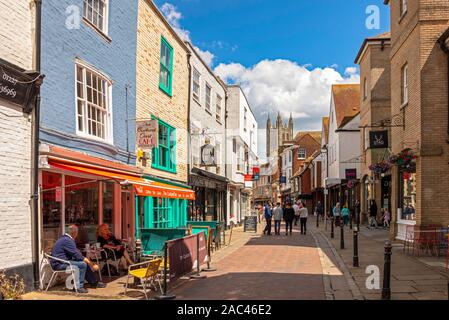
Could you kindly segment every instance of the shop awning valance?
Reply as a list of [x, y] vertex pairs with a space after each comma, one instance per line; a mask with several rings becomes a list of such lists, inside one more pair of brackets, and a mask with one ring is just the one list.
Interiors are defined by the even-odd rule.
[[68, 161], [49, 158], [48, 162], [52, 167], [69, 171], [93, 175], [128, 183], [133, 184], [137, 195], [142, 196], [146, 196], [162, 198], [182, 199], [191, 200], [195, 200], [195, 191], [185, 188], [177, 187], [159, 182], [152, 181], [121, 172], [117, 172], [112, 169], [97, 167], [90, 165], [86, 165], [68, 160]]

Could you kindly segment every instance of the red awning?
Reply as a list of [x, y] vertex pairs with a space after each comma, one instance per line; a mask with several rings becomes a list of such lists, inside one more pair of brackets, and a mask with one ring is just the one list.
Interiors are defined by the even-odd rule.
[[146, 196], [164, 198], [195, 200], [195, 191], [185, 188], [173, 186], [172, 185], [148, 180], [121, 172], [115, 171], [117, 170], [80, 163], [74, 161], [49, 157], [49, 161], [48, 162], [52, 167], [64, 170], [98, 176], [119, 181], [126, 181], [134, 185], [137, 195], [142, 196]]

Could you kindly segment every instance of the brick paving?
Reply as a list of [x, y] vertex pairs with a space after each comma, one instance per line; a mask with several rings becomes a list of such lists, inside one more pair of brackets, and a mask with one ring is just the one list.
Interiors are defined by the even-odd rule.
[[[408, 255], [403, 252], [403, 244], [398, 241], [393, 241], [391, 272], [391, 296], [392, 300], [448, 300], [447, 283], [449, 275], [443, 267], [445, 260], [444, 258], [431, 257], [417, 257]], [[369, 300], [379, 300], [381, 297], [381, 289], [377, 290], [371, 290], [366, 288], [366, 281], [368, 276], [365, 272], [367, 266], [374, 265], [379, 267], [381, 275], [380, 288], [382, 288], [382, 277], [384, 261], [384, 247], [385, 241], [389, 239], [389, 231], [381, 229], [369, 229], [362, 225], [359, 237], [359, 261], [360, 267], [355, 269], [352, 265], [353, 257], [353, 233], [349, 227], [345, 228], [345, 249], [340, 250], [340, 228], [335, 228], [335, 239], [330, 239], [330, 225], [326, 231], [322, 222], [317, 230], [314, 226], [313, 229], [314, 233], [319, 235], [331, 243], [345, 265], [363, 298]]]
[[[203, 279], [190, 281], [176, 288], [172, 292], [178, 299], [201, 300], [236, 300], [240, 299], [255, 300], [297, 300], [301, 299], [314, 300], [322, 300], [336, 298], [328, 291], [333, 289], [327, 286], [324, 280], [325, 274], [342, 282], [340, 287], [341, 298], [352, 298], [344, 277], [329, 257], [326, 261], [330, 263], [322, 265], [323, 256], [328, 256], [318, 247], [318, 243], [313, 234], [301, 235], [295, 226], [293, 236], [285, 236], [283, 225], [280, 236], [266, 236], [259, 234], [251, 237], [243, 246], [214, 263], [215, 272], [207, 273], [207, 278]], [[329, 273], [328, 269], [337, 269]]]

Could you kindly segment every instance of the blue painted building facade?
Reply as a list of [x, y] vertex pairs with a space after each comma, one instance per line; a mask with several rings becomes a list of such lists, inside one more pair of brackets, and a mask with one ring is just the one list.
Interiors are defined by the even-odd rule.
[[42, 72], [45, 76], [46, 82], [41, 91], [40, 156], [41, 249], [47, 252], [71, 223], [80, 226], [79, 244], [96, 243], [95, 229], [102, 224], [108, 224], [117, 238], [130, 239], [135, 235], [134, 204], [135, 189], [130, 181], [141, 178], [141, 170], [136, 167], [136, 131], [135, 127], [136, 109], [136, 65], [138, 0], [44, 0], [42, 8]]
[[[42, 89], [41, 122], [41, 142], [65, 147], [109, 160], [122, 162], [131, 165], [135, 165], [135, 127], [136, 101], [135, 94], [136, 70], [137, 22], [138, 0], [124, 1], [120, 0], [98, 1], [107, 4], [105, 22], [108, 32], [103, 32], [86, 18], [86, 2], [95, 3], [95, 1], [73, 0], [48, 0], [43, 2], [42, 33], [42, 71], [46, 76], [46, 82]], [[107, 142], [77, 134], [77, 103], [75, 79], [76, 79], [76, 61], [85, 63], [111, 80], [111, 97], [112, 139]], [[91, 18], [94, 22], [99, 21]]]

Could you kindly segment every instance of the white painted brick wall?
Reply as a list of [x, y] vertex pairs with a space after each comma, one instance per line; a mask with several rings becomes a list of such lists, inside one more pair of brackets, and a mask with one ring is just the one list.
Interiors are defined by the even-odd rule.
[[[0, 269], [9, 268], [31, 263], [32, 259], [31, 234], [30, 190], [31, 182], [31, 123], [28, 116], [23, 114], [22, 110], [11, 105], [4, 101], [0, 100], [0, 245]], [[30, 6], [31, 0], [0, 0], [0, 58], [27, 70], [32, 69], [33, 44], [33, 21], [34, 9]]]
[[34, 13], [34, 7], [30, 5], [31, 0], [1, 0], [0, 3], [0, 58], [17, 65], [27, 70], [32, 70], [33, 43], [32, 39], [33, 35]]
[[0, 101], [0, 244], [0, 269], [13, 267], [31, 263], [32, 252], [31, 249], [31, 216], [29, 200], [30, 200], [31, 170], [31, 122], [27, 116], [23, 114], [21, 109], [15, 108]]

